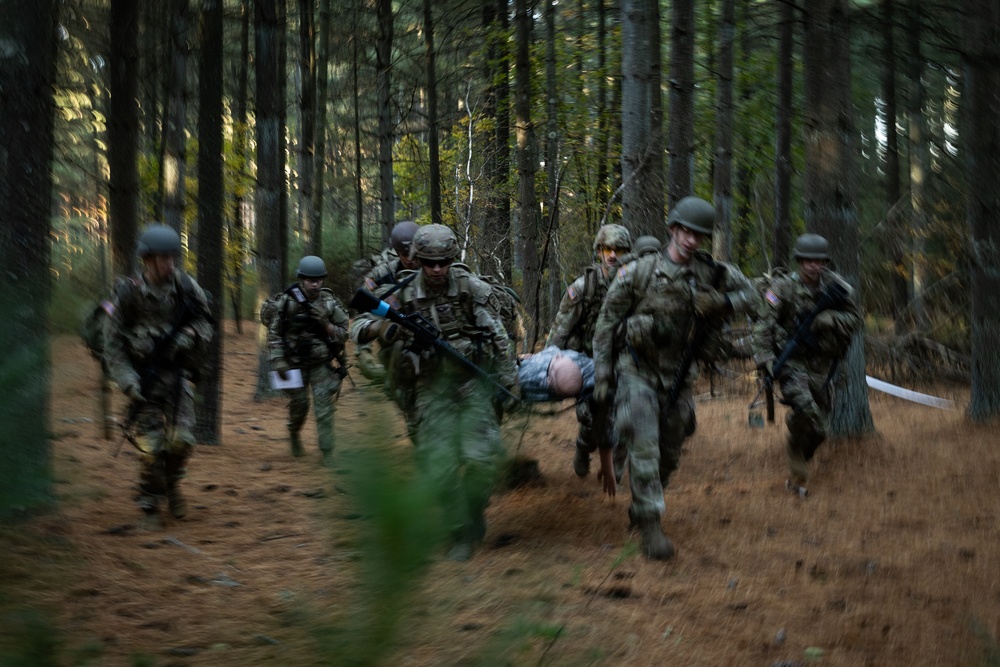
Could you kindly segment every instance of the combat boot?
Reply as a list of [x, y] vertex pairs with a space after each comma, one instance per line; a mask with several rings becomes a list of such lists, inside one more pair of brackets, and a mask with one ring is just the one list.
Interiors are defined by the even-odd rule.
[[590, 468], [590, 454], [582, 449], [577, 448], [573, 461], [573, 466], [575, 474], [580, 477], [588, 476]]
[[164, 520], [155, 507], [151, 509], [143, 509], [142, 519], [140, 521], [140, 529], [148, 531], [156, 531], [164, 529]]
[[176, 519], [182, 519], [187, 515], [188, 509], [187, 503], [177, 486], [172, 486], [168, 490], [167, 496], [168, 506], [171, 516]]
[[290, 433], [290, 449], [292, 456], [297, 457], [303, 456], [305, 452], [300, 437], [298, 433]]
[[675, 550], [671, 540], [664, 535], [661, 525], [659, 520], [644, 520], [640, 524], [643, 546], [646, 557], [653, 560], [669, 560], [674, 556]]

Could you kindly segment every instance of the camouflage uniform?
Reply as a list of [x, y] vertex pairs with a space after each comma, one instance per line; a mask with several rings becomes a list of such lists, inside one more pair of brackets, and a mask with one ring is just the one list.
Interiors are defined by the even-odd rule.
[[[386, 378], [386, 368], [390, 350], [380, 349], [376, 358], [374, 351], [374, 343], [370, 341], [359, 343], [358, 335], [371, 321], [372, 315], [362, 312], [351, 322], [350, 337], [356, 344], [355, 350], [358, 366], [363, 376], [376, 383], [383, 383]], [[397, 274], [404, 269], [396, 252], [390, 248], [377, 257], [379, 261], [364, 275], [362, 286], [379, 297], [397, 284]], [[391, 305], [396, 306], [395, 295], [389, 297]]]
[[[671, 474], [678, 466], [683, 442], [694, 411], [691, 387], [698, 373], [697, 363], [692, 364], [674, 405], [668, 409], [668, 393], [695, 322], [693, 292], [711, 287], [717, 264], [706, 253], [698, 251], [687, 265], [675, 264], [666, 252], [642, 258], [622, 266], [608, 292], [597, 323], [593, 341], [596, 383], [617, 383], [614, 400], [619, 447], [627, 454], [632, 502], [629, 513], [634, 522], [659, 527], [664, 508], [664, 490]], [[723, 263], [724, 273], [717, 289], [726, 296], [735, 313], [747, 312], [756, 308], [757, 301], [751, 284], [736, 267]], [[696, 361], [713, 356], [716, 347], [696, 346]], [[722, 317], [705, 320], [712, 334], [722, 329]]]
[[[593, 339], [596, 322], [604, 299], [614, 275], [606, 276], [600, 261], [587, 268], [568, 288], [560, 303], [558, 312], [545, 345], [561, 349], [578, 351], [593, 359]], [[613, 448], [615, 439], [610, 411], [595, 404], [592, 394], [577, 402], [576, 411], [579, 429], [574, 460], [574, 469], [579, 476], [585, 476], [589, 469], [590, 454], [600, 448]], [[631, 249], [631, 239], [627, 229], [618, 225], [606, 225], [599, 230], [594, 242], [594, 252], [605, 246], [627, 249]]]
[[811, 334], [804, 343], [800, 343], [775, 378], [781, 390], [781, 401], [791, 407], [785, 418], [788, 431], [786, 449], [792, 482], [797, 486], [804, 485], [808, 479], [807, 463], [826, 437], [829, 411], [831, 406], [829, 380], [833, 366], [846, 352], [852, 338], [862, 322], [862, 315], [851, 287], [835, 272], [825, 268], [815, 289], [805, 285], [798, 273], [776, 278], [765, 291], [753, 331], [752, 346], [755, 363], [762, 367], [774, 362], [799, 328], [798, 322], [812, 311], [819, 297], [833, 281], [839, 281], [848, 293], [848, 301], [836, 308], [824, 311], [813, 324]]
[[311, 302], [312, 315], [290, 295], [284, 292], [276, 302], [276, 315], [271, 321], [268, 332], [268, 342], [272, 367], [274, 371], [286, 371], [295, 367], [301, 371], [303, 386], [285, 391], [289, 398], [289, 413], [288, 426], [293, 454], [302, 455], [302, 448], [299, 433], [308, 413], [310, 386], [312, 394], [318, 434], [319, 448], [327, 461], [334, 447], [334, 403], [340, 391], [341, 378], [330, 365], [334, 355], [320, 331], [329, 323], [333, 323], [335, 331], [330, 340], [336, 345], [342, 346], [347, 337], [348, 315], [330, 289], [322, 288], [315, 300]]
[[549, 389], [548, 382], [548, 374], [549, 364], [557, 354], [563, 355], [574, 361], [580, 368], [583, 380], [583, 388], [580, 394], [588, 394], [592, 392], [594, 384], [594, 364], [591, 358], [579, 352], [571, 350], [561, 350], [554, 346], [550, 346], [527, 358], [519, 365], [518, 374], [522, 402], [542, 402], [563, 399], [553, 396]]
[[[104, 359], [110, 377], [128, 394], [141, 387], [144, 400], [133, 399], [129, 407], [134, 442], [139, 450], [141, 465], [138, 504], [147, 514], [153, 514], [165, 494], [171, 501], [171, 510], [176, 517], [180, 514], [175, 505], [178, 483], [185, 475], [187, 462], [195, 443], [193, 432], [195, 421], [192, 378], [198, 356], [205, 350], [215, 334], [205, 293], [192, 278], [175, 269], [172, 279], [159, 286], [147, 282], [142, 275], [120, 279], [111, 299], [112, 306], [104, 324]], [[155, 345], [172, 331], [182, 308], [190, 308], [192, 313], [186, 324], [196, 333], [194, 347], [185, 351], [168, 353], [169, 362], [150, 367]]]
[[[405, 341], [398, 341], [394, 347], [393, 373], [398, 384], [407, 396], [405, 413], [410, 424], [420, 470], [435, 486], [444, 514], [445, 526], [453, 542], [470, 545], [483, 537], [485, 526], [483, 515], [504, 453], [496, 415], [491, 404], [494, 388], [442, 354], [427, 349], [418, 355], [405, 349]], [[509, 339], [495, 315], [497, 304], [489, 286], [462, 269], [453, 267], [447, 272], [447, 286], [434, 289], [426, 283], [423, 273], [399, 292], [400, 310], [404, 313], [420, 313], [440, 329], [442, 337], [467, 358], [483, 368], [494, 371], [504, 386], [516, 387], [516, 370], [508, 349]]]

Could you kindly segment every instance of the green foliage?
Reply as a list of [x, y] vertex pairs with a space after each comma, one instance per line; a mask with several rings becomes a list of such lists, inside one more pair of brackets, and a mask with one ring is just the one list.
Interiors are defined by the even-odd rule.
[[[0, 638], [0, 665], [7, 667], [59, 667], [65, 663], [59, 658], [62, 651], [62, 642], [56, 624], [50, 616], [34, 609], [22, 609], [4, 615], [0, 624], [3, 628]], [[74, 664], [85, 664], [78, 662]]]

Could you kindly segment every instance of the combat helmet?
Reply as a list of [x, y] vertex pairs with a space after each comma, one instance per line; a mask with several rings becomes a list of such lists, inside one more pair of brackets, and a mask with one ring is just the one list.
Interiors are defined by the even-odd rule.
[[297, 271], [297, 276], [301, 278], [323, 278], [327, 277], [327, 270], [324, 261], [318, 256], [311, 255], [302, 257], [299, 263]]
[[613, 248], [617, 251], [626, 251], [631, 250], [632, 246], [631, 235], [628, 229], [621, 225], [613, 224], [601, 226], [594, 239], [593, 249], [596, 253], [601, 247]]
[[676, 224], [680, 225], [691, 231], [708, 236], [712, 236], [715, 219], [715, 211], [713, 206], [703, 199], [693, 196], [688, 196], [679, 200], [670, 211], [667, 220], [667, 227], [669, 228]]
[[823, 236], [811, 233], [806, 233], [799, 236], [795, 244], [793, 252], [794, 258], [798, 260], [804, 259], [821, 260], [830, 261], [829, 248], [829, 243]]
[[137, 244], [137, 253], [140, 258], [149, 255], [179, 255], [181, 251], [181, 240], [177, 232], [171, 227], [160, 224], [154, 224], [147, 228], [141, 235]]
[[637, 238], [633, 246], [633, 252], [636, 257], [641, 257], [650, 254], [656, 253], [660, 251], [662, 246], [660, 240], [653, 236], [648, 235], [644, 235]]
[[390, 239], [390, 244], [400, 257], [408, 257], [410, 252], [410, 247], [415, 234], [419, 230], [419, 225], [412, 221], [401, 221], [394, 226], [391, 232]]
[[439, 224], [431, 224], [420, 227], [413, 237], [410, 249], [410, 259], [429, 260], [433, 261], [452, 260], [458, 255], [459, 249], [456, 235], [449, 227]]

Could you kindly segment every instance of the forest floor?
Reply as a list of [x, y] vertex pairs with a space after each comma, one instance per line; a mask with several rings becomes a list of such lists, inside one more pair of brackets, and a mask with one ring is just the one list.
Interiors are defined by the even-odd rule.
[[[874, 393], [870, 397], [877, 434], [861, 440], [827, 442], [818, 452], [807, 499], [786, 492], [781, 405], [777, 425], [749, 428], [746, 408], [754, 387], [749, 377], [729, 381], [715, 398], [699, 385], [698, 425], [667, 491], [664, 526], [679, 552], [670, 562], [650, 562], [638, 554], [638, 534], [628, 529], [628, 484], [614, 500], [603, 495], [594, 475], [579, 479], [571, 469], [576, 422], [571, 405], [553, 404], [510, 418], [503, 429], [509, 449], [538, 462], [540, 480], [495, 494], [487, 513], [489, 532], [469, 562], [450, 562], [423, 534], [430, 522], [412, 471], [412, 450], [397, 412], [376, 389], [345, 384], [336, 415], [337, 447], [333, 469], [321, 468], [311, 417], [307, 429], [308, 457], [289, 456], [283, 399], [253, 400], [257, 359], [256, 329], [237, 335], [231, 325], [224, 341], [225, 368], [221, 446], [198, 446], [183, 484], [191, 512], [158, 532], [142, 531], [133, 501], [138, 460], [128, 443], [115, 459], [116, 440], [103, 440], [97, 413], [98, 367], [74, 336], [53, 339], [52, 430], [58, 511], [16, 527], [2, 528], [0, 656], [28, 655], [49, 641], [62, 665], [299, 665], [386, 664], [417, 667], [447, 665], [760, 665], [899, 666], [1000, 664], [995, 638], [1000, 637], [1000, 441], [995, 427], [972, 425], [961, 411], [935, 410]], [[968, 399], [962, 390], [948, 389], [960, 407]]]

